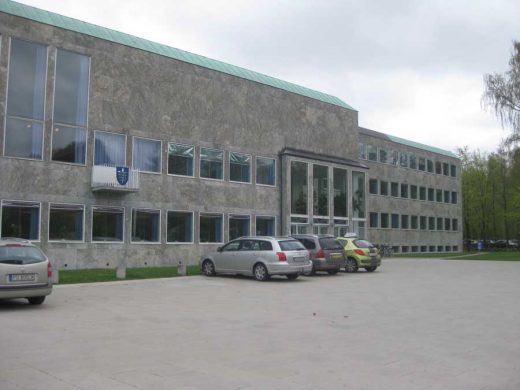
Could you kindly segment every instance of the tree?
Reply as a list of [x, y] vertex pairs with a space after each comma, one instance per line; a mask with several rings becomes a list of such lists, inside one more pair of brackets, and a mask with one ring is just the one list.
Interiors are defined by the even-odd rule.
[[484, 105], [490, 108], [500, 120], [503, 127], [510, 126], [513, 130], [509, 141], [517, 141], [520, 137], [520, 41], [513, 41], [513, 49], [509, 63], [510, 69], [502, 74], [487, 74], [484, 76], [485, 90], [482, 100]]

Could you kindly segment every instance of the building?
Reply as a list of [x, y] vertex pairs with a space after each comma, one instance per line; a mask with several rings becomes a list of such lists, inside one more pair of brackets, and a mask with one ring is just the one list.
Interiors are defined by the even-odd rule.
[[[197, 262], [200, 255], [235, 237], [251, 234], [265, 235], [309, 232], [342, 234], [353, 230], [375, 242], [396, 244], [403, 251], [461, 249], [462, 235], [460, 229], [461, 207], [456, 194], [460, 194], [459, 161], [450, 153], [359, 128], [356, 111], [340, 99], [255, 72], [7, 0], [0, 0], [0, 202], [0, 236], [21, 236], [35, 241], [45, 250], [58, 268], [78, 268], [161, 265]], [[403, 196], [404, 185], [412, 186], [450, 193], [450, 202], [423, 201]], [[449, 164], [449, 175], [430, 173], [412, 168], [413, 155], [436, 164]], [[397, 183], [401, 191], [397, 197], [373, 194], [373, 181]], [[373, 148], [378, 148], [377, 161], [398, 153], [399, 164], [385, 164], [373, 160]], [[412, 228], [415, 218], [422, 223], [423, 217], [435, 219], [435, 226]], [[437, 229], [439, 218], [450, 221], [450, 229]], [[394, 227], [392, 210], [398, 210], [399, 227]], [[366, 159], [360, 153], [359, 143], [366, 145]], [[387, 217], [392, 221], [389, 228], [383, 223]], [[408, 167], [401, 164], [406, 155]]]

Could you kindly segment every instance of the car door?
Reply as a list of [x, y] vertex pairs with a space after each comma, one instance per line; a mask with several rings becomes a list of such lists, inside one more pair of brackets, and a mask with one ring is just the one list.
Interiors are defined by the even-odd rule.
[[228, 243], [224, 246], [221, 249], [214, 257], [215, 261], [215, 267], [217, 272], [232, 272], [234, 269], [234, 264], [236, 260], [237, 253], [241, 245], [241, 240], [235, 240]]
[[240, 273], [249, 274], [252, 272], [253, 262], [255, 257], [255, 253], [259, 250], [259, 245], [257, 240], [247, 239], [242, 239], [240, 247], [238, 251], [234, 260], [233, 266], [235, 271]]

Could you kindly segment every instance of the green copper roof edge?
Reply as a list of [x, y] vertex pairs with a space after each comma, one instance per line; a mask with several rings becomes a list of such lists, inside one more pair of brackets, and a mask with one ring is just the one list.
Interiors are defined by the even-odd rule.
[[334, 105], [353, 110], [351, 106], [334, 96], [330, 95], [269, 76], [240, 67], [158, 43], [83, 21], [9, 0], [0, 0], [0, 11], [12, 15], [87, 35], [171, 58], [259, 83]]
[[393, 142], [420, 149], [443, 155], [450, 157], [459, 159], [459, 157], [453, 153], [449, 151], [438, 148], [423, 144], [408, 140], [398, 137], [387, 134], [384, 134]]

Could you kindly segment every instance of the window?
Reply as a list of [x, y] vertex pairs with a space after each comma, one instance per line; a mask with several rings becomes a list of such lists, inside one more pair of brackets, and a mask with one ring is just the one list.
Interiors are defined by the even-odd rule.
[[401, 215], [401, 229], [409, 229], [409, 216], [407, 215]]
[[370, 222], [369, 220], [370, 226], [370, 228], [377, 228], [379, 227], [378, 223], [379, 215], [378, 213], [370, 212], [369, 216]]
[[328, 177], [328, 167], [314, 164], [313, 167], [313, 214], [316, 216], [328, 216], [329, 214], [328, 206], [329, 202]]
[[400, 153], [400, 166], [403, 167], [408, 167], [408, 154], [404, 153]]
[[454, 231], [458, 231], [458, 219], [452, 219], [452, 230]]
[[426, 188], [424, 187], [419, 187], [419, 199], [422, 200], [426, 200]]
[[2, 218], [1, 225], [1, 237], [15, 237], [35, 241], [39, 241], [40, 237], [39, 231], [40, 221], [40, 204], [35, 202], [20, 202], [2, 201], [1, 206], [1, 214]]
[[42, 160], [44, 111], [47, 59], [47, 50], [45, 46], [12, 38], [11, 40], [8, 83], [5, 129], [4, 155], [8, 156]]
[[365, 218], [365, 208], [366, 204], [365, 193], [365, 173], [359, 172], [352, 172], [352, 192], [353, 190], [352, 198], [353, 218]]
[[444, 230], [449, 231], [450, 231], [451, 227], [451, 219], [449, 218], [445, 218], [444, 221]]
[[383, 148], [379, 148], [379, 162], [384, 163], [388, 163], [388, 152], [387, 150]]
[[241, 215], [231, 215], [229, 218], [229, 240], [233, 240], [233, 239], [250, 235], [250, 217]]
[[160, 243], [160, 210], [132, 209], [132, 235], [131, 240], [132, 242], [153, 243]]
[[414, 154], [410, 154], [409, 157], [409, 167], [412, 169], [417, 169], [417, 158]]
[[98, 207], [92, 207], [92, 242], [122, 242], [123, 240], [124, 208]]
[[377, 147], [376, 147], [372, 145], [367, 145], [368, 156], [368, 160], [373, 161], [377, 161], [378, 159], [378, 152]]
[[433, 201], [431, 202], [435, 201], [435, 192], [433, 188], [428, 188], [428, 201]]
[[376, 179], [369, 179], [369, 193], [372, 194], [376, 194], [376, 196], [379, 192], [378, 185], [378, 180]]
[[420, 216], [420, 229], [423, 230], [427, 230], [427, 217], [425, 216]]
[[450, 173], [452, 177], [456, 177], [457, 170], [455, 165], [451, 164], [453, 165], [450, 165]]
[[52, 143], [52, 160], [85, 165], [89, 84], [89, 73], [90, 59], [86, 56], [64, 50], [58, 49], [57, 53], [55, 82]]
[[307, 203], [308, 183], [308, 170], [307, 163], [296, 161], [291, 161], [291, 213], [299, 215], [307, 215], [308, 213]]
[[443, 200], [443, 191], [440, 189], [436, 189], [436, 201], [438, 202], [442, 202]]
[[181, 144], [169, 143], [168, 146], [168, 174], [184, 176], [193, 176], [193, 167], [194, 155], [195, 149], [193, 145], [185, 145]]
[[260, 157], [256, 157], [256, 184], [275, 186], [275, 159], [269, 158]]
[[443, 230], [443, 218], [441, 217], [437, 217], [437, 230]]
[[381, 218], [380, 222], [381, 224], [381, 228], [388, 228], [389, 226], [389, 217], [388, 213], [381, 213]]
[[414, 230], [418, 229], [418, 216], [411, 216], [411, 229], [415, 229]]
[[367, 155], [366, 144], [362, 143], [358, 143], [359, 151], [359, 158], [363, 160], [365, 160], [367, 159]]
[[334, 217], [347, 217], [347, 170], [338, 168], [333, 168], [333, 179], [334, 201]]
[[224, 154], [222, 150], [205, 148], [201, 148], [200, 161], [200, 177], [219, 180], [223, 180], [223, 154]]
[[426, 159], [423, 157], [419, 157], [418, 168], [421, 171], [425, 171], [426, 169]]
[[399, 215], [397, 214], [391, 214], [391, 227], [394, 229], [398, 229], [399, 227]]
[[78, 205], [74, 205], [50, 204], [49, 221], [49, 241], [83, 241], [84, 233], [83, 234], [84, 226], [84, 206]]
[[419, 251], [419, 247], [416, 245], [415, 245], [411, 247], [411, 252], [417, 253]]
[[167, 211], [167, 243], [193, 243], [193, 212], [173, 211]]
[[444, 203], [450, 203], [450, 191], [444, 191]]
[[152, 173], [161, 173], [161, 141], [157, 140], [138, 138], [134, 138], [133, 151], [133, 168], [143, 172]]
[[410, 198], [413, 199], [418, 199], [418, 187], [415, 185], [410, 185]]
[[399, 195], [399, 184], [395, 182], [392, 182], [391, 185], [391, 196], [396, 197], [400, 196]]
[[426, 245], [422, 245], [421, 247], [420, 245], [420, 252], [427, 252], [427, 247]]
[[429, 230], [435, 230], [435, 217], [428, 217], [428, 226]]
[[398, 165], [399, 161], [399, 155], [398, 151], [394, 150], [389, 152], [390, 158], [390, 164], [394, 165]]
[[222, 229], [222, 225], [223, 219], [221, 214], [200, 214], [200, 234], [199, 241], [202, 243], [218, 243], [223, 242]]
[[401, 197], [404, 198], [408, 198], [408, 184], [401, 184]]
[[251, 157], [250, 155], [233, 152], [230, 152], [229, 156], [230, 172], [230, 181], [236, 182], [247, 183], [251, 183]]
[[451, 203], [453, 204], [457, 204], [457, 192], [452, 191], [451, 194]]
[[442, 175], [442, 165], [440, 161], [435, 161], [435, 173], [440, 175], [441, 173]]
[[95, 132], [94, 165], [119, 166], [126, 166], [126, 136], [120, 134], [97, 131]]
[[430, 245], [429, 248], [429, 252], [435, 252], [436, 250], [436, 246], [432, 245]]
[[450, 175], [450, 165], [447, 163], [443, 163], [443, 175], [448, 176]]
[[380, 181], [380, 195], [387, 196], [388, 196], [389, 192], [388, 188], [389, 184], [388, 182], [384, 181]]
[[275, 217], [261, 216], [257, 216], [256, 219], [256, 235], [259, 236], [274, 236], [276, 235], [275, 226]]
[[432, 160], [427, 160], [427, 170], [429, 173], [433, 173], [434, 171], [434, 164]]

